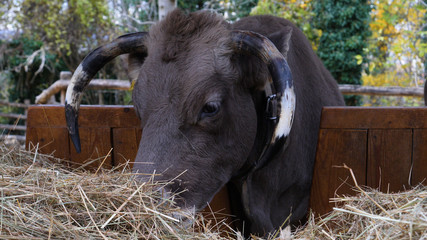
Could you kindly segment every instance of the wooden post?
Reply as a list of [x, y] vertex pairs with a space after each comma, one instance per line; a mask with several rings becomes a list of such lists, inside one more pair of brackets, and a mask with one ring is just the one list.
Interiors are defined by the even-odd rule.
[[[29, 106], [31, 103], [29, 99], [25, 99], [24, 102], [25, 105]], [[26, 119], [28, 119], [26, 117], [28, 113], [28, 108], [25, 108], [25, 113], [24, 111], [25, 118], [25, 122], [27, 123]], [[26, 126], [26, 124], [24, 125]]]
[[[60, 74], [60, 80], [70, 80], [72, 76], [72, 73], [69, 71], [61, 71]], [[61, 90], [60, 102], [63, 106], [65, 104], [66, 90]]]
[[424, 98], [425, 104], [427, 107], [427, 81], [425, 82], [424, 91]]
[[66, 90], [65, 92], [65, 90], [61, 90], [60, 95], [60, 103], [61, 105], [65, 105]]
[[103, 94], [102, 90], [99, 90], [97, 91], [98, 95], [98, 105], [104, 105], [104, 101]]

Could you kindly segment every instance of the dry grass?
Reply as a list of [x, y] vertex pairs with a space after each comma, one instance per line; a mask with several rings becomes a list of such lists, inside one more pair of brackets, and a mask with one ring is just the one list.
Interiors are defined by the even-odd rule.
[[184, 223], [177, 218], [185, 219], [192, 216], [174, 206], [172, 197], [168, 199], [163, 198], [158, 190], [164, 187], [165, 183], [139, 183], [133, 175], [127, 172], [101, 170], [96, 173], [84, 171], [73, 171], [53, 162], [60, 161], [49, 156], [44, 155], [26, 151], [18, 147], [10, 147], [0, 144], [0, 239], [228, 239], [213, 230], [216, 226], [212, 223], [206, 224], [201, 220], [199, 214], [193, 224]]
[[[164, 199], [159, 191], [166, 183], [139, 183], [130, 172], [101, 170], [93, 172], [70, 170], [56, 163], [58, 159], [35, 152], [29, 152], [17, 147], [9, 147], [0, 142], [0, 239], [237, 239], [243, 239], [238, 234], [229, 229], [229, 234], [220, 233], [217, 226], [225, 224], [202, 221], [202, 216], [198, 214], [192, 224], [178, 220], [192, 217], [173, 205], [173, 197]], [[311, 218], [305, 228], [293, 233], [287, 228], [271, 235], [269, 239], [427, 239], [427, 188], [420, 186], [409, 191], [396, 194], [386, 194], [370, 189], [363, 189], [357, 186], [359, 194], [353, 197], [338, 197], [332, 200], [337, 202], [337, 207], [328, 215], [320, 219]]]
[[351, 169], [346, 166], [343, 166], [349, 170], [353, 178], [355, 185], [356, 196], [347, 196], [337, 197], [330, 200], [336, 203], [336, 206], [331, 213], [321, 219], [316, 219], [312, 216], [304, 229], [294, 235], [294, 239], [400, 239], [427, 239], [427, 187], [420, 185], [408, 191], [397, 193], [383, 193], [373, 189], [363, 188], [358, 185], [355, 177]]
[[311, 218], [305, 229], [293, 235], [293, 239], [395, 239], [427, 239], [427, 188], [419, 186], [409, 191], [399, 193], [391, 194], [382, 193], [371, 189], [365, 190], [356, 196], [348, 197], [343, 197], [332, 199], [341, 207], [335, 207], [331, 213], [321, 219], [317, 219]]

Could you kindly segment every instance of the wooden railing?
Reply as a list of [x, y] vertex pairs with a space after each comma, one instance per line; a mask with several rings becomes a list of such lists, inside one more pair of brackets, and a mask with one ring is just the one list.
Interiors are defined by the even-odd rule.
[[[423, 97], [424, 91], [422, 87], [376, 87], [372, 86], [350, 85], [346, 84], [344, 85], [339, 85], [339, 89], [343, 95], [366, 95], [389, 96], [402, 96]], [[65, 100], [65, 92], [68, 85], [72, 76], [71, 72], [61, 72], [60, 80], [57, 81], [52, 85], [36, 97], [36, 104], [46, 104], [52, 96], [60, 92], [61, 94], [61, 104], [64, 104]], [[88, 86], [89, 89], [108, 89], [125, 90], [129, 90], [131, 86], [130, 82], [126, 80], [117, 80], [97, 79], [93, 79]]]
[[[0, 106], [5, 106], [25, 109], [24, 114], [10, 113], [6, 113], [0, 112], [0, 117], [3, 118], [12, 119], [16, 119], [13, 124], [0, 124], [0, 140], [8, 139], [12, 138], [17, 140], [22, 143], [26, 140], [25, 139], [26, 124], [19, 124], [20, 120], [25, 121], [26, 123], [27, 117], [27, 110], [30, 104], [30, 100], [25, 100], [25, 103], [12, 103], [5, 101], [0, 101]], [[14, 133], [10, 133], [14, 131], [17, 131], [24, 132], [24, 134], [18, 134]]]
[[[60, 80], [57, 81], [49, 87], [47, 89], [43, 90], [41, 94], [37, 96], [35, 100], [36, 104], [46, 104], [52, 96], [60, 92], [61, 94], [60, 99], [60, 103], [63, 104], [65, 103], [65, 96], [66, 90], [69, 84], [72, 74], [69, 72], [63, 71], [60, 75]], [[131, 86], [130, 82], [126, 80], [120, 80], [98, 79], [92, 79], [87, 88], [92, 89], [101, 90], [106, 89], [125, 90], [129, 90]]]
[[345, 85], [339, 85], [339, 89], [343, 95], [366, 95], [389, 96], [406, 96], [419, 97], [423, 97], [424, 91], [423, 87], [397, 87], [393, 86], [389, 87], [377, 87], [371, 86], [351, 85], [347, 84]]

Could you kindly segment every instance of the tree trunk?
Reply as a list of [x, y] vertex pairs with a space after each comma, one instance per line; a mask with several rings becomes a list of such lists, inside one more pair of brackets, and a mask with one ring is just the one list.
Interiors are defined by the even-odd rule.
[[177, 7], [177, 0], [158, 0], [159, 12], [159, 20], [161, 20], [165, 18], [167, 14], [175, 8]]

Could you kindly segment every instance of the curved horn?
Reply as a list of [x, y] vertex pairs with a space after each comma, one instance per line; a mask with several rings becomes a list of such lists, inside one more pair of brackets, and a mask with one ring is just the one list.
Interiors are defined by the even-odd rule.
[[266, 108], [272, 108], [272, 114], [270, 119], [275, 121], [274, 133], [272, 135], [270, 139], [270, 143], [274, 143], [276, 139], [288, 136], [290, 132], [292, 125], [295, 111], [296, 99], [293, 87], [293, 83], [291, 71], [285, 58], [270, 40], [264, 36], [254, 32], [248, 31], [232, 31], [232, 37], [233, 47], [237, 52], [254, 55], [261, 59], [268, 67], [273, 82], [270, 84], [272, 95], [268, 94], [267, 105], [273, 100], [278, 102]]
[[89, 53], [83, 60], [75, 71], [72, 77], [66, 93], [65, 106], [65, 113], [68, 130], [77, 152], [80, 153], [81, 149], [78, 127], [78, 113], [83, 91], [95, 75], [103, 66], [116, 57], [120, 55], [135, 52], [147, 52], [144, 43], [144, 39], [148, 33], [144, 32], [139, 32], [137, 33], [133, 33], [121, 36], [108, 44], [98, 48]]

